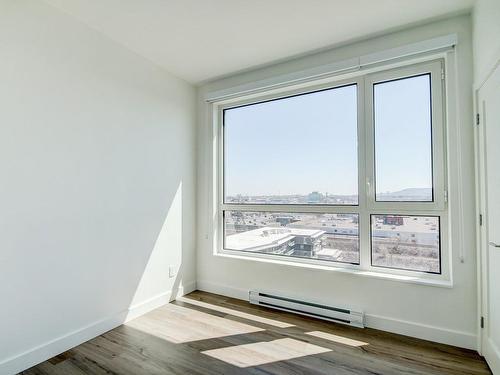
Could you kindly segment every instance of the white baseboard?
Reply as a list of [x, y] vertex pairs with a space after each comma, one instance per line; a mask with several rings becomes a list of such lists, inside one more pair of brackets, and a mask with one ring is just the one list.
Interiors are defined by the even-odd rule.
[[191, 282], [181, 286], [174, 291], [169, 291], [153, 297], [147, 300], [130, 306], [128, 309], [126, 318], [124, 322], [127, 322], [138, 317], [147, 313], [168, 303], [172, 301], [177, 297], [182, 296], [191, 292], [196, 289], [196, 282]]
[[491, 370], [494, 375], [500, 375], [500, 350], [491, 339], [488, 339], [483, 347], [483, 354]]
[[0, 361], [0, 374], [5, 375], [16, 374], [85, 342], [119, 326], [124, 323], [166, 304], [177, 297], [187, 294], [196, 289], [196, 282], [189, 282], [173, 291], [166, 292], [151, 298], [143, 302], [131, 306], [127, 309], [62, 336], [61, 336], [15, 356]]
[[240, 289], [224, 285], [214, 283], [205, 281], [201, 281], [197, 280], [197, 289], [199, 290], [217, 294], [229, 297], [248, 301], [249, 295], [249, 290]]
[[405, 321], [392, 318], [369, 314], [365, 314], [365, 325], [368, 327], [394, 333], [439, 343], [446, 344], [469, 349], [477, 350], [477, 335], [470, 333], [433, 326], [420, 323]]
[[[475, 334], [436, 327], [419, 323], [400, 320], [392, 318], [369, 314], [365, 314], [365, 324], [367, 327], [417, 338], [460, 347], [470, 349], [477, 350], [477, 337]], [[243, 300], [248, 300], [248, 290], [245, 290], [205, 281], [197, 281], [197, 289], [230, 297]]]

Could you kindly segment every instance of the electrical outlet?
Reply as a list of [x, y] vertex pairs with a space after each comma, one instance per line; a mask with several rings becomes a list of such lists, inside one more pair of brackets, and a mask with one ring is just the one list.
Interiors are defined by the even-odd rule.
[[177, 272], [177, 267], [174, 265], [170, 265], [169, 268], [169, 278], [172, 278], [176, 276]]

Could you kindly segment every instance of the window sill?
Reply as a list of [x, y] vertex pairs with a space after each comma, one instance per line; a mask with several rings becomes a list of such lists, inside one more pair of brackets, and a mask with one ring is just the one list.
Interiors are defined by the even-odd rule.
[[360, 276], [364, 277], [380, 279], [405, 283], [416, 284], [429, 286], [447, 288], [452, 288], [454, 283], [450, 280], [430, 278], [423, 276], [419, 276], [403, 275], [392, 273], [381, 272], [329, 265], [318, 264], [302, 262], [299, 260], [290, 261], [277, 259], [266, 257], [260, 257], [237, 254], [225, 250], [224, 252], [219, 252], [212, 254], [217, 257], [254, 261], [291, 267], [295, 267], [336, 272]]

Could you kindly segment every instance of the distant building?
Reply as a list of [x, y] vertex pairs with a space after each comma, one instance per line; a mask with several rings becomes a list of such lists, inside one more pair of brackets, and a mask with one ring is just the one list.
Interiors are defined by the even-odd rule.
[[388, 215], [384, 216], [384, 224], [387, 225], [395, 225], [399, 226], [404, 225], [404, 217], [402, 216], [393, 216]]
[[317, 251], [321, 250], [321, 238], [325, 232], [321, 230], [317, 230], [294, 228], [264, 227], [230, 235], [226, 237], [226, 249], [268, 253], [283, 255], [307, 257], [314, 257]]
[[316, 191], [309, 193], [307, 199], [308, 203], [319, 203], [323, 201], [324, 199], [324, 195], [319, 192]]
[[276, 222], [280, 223], [281, 226], [286, 226], [291, 223], [299, 221], [292, 216], [280, 216], [275, 218]]

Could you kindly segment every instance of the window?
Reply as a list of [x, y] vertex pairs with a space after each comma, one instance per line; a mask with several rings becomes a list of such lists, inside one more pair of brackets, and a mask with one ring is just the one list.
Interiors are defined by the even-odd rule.
[[355, 85], [340, 87], [292, 96], [224, 110], [224, 203], [265, 204], [358, 204], [357, 137], [357, 89]]
[[372, 266], [394, 268], [409, 270], [413, 270], [439, 274], [440, 272], [440, 228], [438, 216], [417, 216], [395, 215], [371, 215]]
[[218, 224], [216, 247], [218, 252], [340, 266], [363, 270], [404, 274], [426, 273], [428, 277], [447, 277], [445, 238], [447, 212], [445, 182], [442, 60], [364, 74], [346, 81], [303, 86], [250, 98], [239, 98], [216, 104], [217, 154], [217, 210]]
[[432, 140], [430, 82], [431, 75], [428, 73], [423, 75], [375, 83], [373, 87], [375, 142], [375, 184], [377, 201], [433, 201], [432, 174]]

